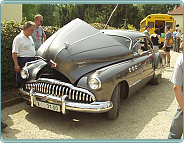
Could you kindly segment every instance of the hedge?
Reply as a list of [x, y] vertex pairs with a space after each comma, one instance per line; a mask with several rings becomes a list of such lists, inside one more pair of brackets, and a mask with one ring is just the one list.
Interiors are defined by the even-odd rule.
[[[1, 23], [1, 90], [4, 91], [12, 88], [16, 88], [17, 87], [16, 80], [16, 75], [14, 69], [14, 64], [12, 58], [12, 52], [11, 54], [12, 48], [12, 44], [13, 40], [17, 34], [18, 35], [21, 31], [22, 27], [26, 20], [21, 23], [16, 23], [13, 21], [6, 21], [3, 23]], [[46, 34], [47, 38], [51, 36], [53, 34], [59, 29], [58, 27], [48, 26], [43, 26], [43, 28]], [[106, 24], [94, 23], [93, 22], [92, 26], [98, 29], [103, 29], [105, 25]], [[106, 29], [116, 29], [112, 27], [111, 27], [107, 25]]]

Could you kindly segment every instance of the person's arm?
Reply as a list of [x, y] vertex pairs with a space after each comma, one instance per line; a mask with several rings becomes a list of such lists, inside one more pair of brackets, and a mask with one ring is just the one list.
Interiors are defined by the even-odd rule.
[[20, 72], [20, 66], [18, 64], [17, 57], [17, 53], [13, 52], [15, 53], [12, 53], [13, 63], [14, 61], [14, 67], [16, 72]]
[[161, 39], [160, 35], [158, 35], [159, 43], [160, 45], [161, 43]]
[[174, 85], [174, 90], [177, 101], [182, 110], [183, 110], [183, 95], [182, 86], [176, 85]]
[[165, 48], [166, 46], [169, 42], [169, 40], [167, 38], [166, 40], [163, 47], [161, 48]]
[[42, 42], [43, 40], [43, 44], [46, 40], [46, 35], [45, 34], [41, 37], [43, 38]]

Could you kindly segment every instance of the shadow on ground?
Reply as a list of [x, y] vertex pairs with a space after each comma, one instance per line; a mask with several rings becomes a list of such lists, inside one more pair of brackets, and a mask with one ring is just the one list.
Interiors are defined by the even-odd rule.
[[166, 79], [162, 79], [161, 84], [157, 85], [158, 86], [148, 84], [144, 87], [137, 93], [126, 100], [122, 101], [120, 108], [120, 112], [119, 116], [116, 120], [112, 121], [105, 118], [105, 114], [91, 114], [74, 112], [70, 112], [65, 116], [60, 113], [58, 113], [38, 108], [27, 108], [26, 110], [28, 113], [25, 119], [38, 126], [40, 130], [48, 130], [57, 134], [65, 135], [75, 139], [135, 139], [136, 137], [153, 118], [158, 115], [158, 112], [166, 111], [173, 101], [174, 99], [174, 95], [172, 95], [173, 91], [172, 87], [173, 85]]

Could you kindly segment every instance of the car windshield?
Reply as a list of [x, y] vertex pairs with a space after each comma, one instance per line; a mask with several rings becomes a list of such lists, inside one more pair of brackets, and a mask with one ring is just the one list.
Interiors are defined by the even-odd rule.
[[110, 38], [111, 37], [120, 43], [125, 46], [126, 46], [129, 50], [131, 45], [129, 44], [131, 44], [131, 40], [127, 38], [119, 36], [112, 36], [111, 34]]

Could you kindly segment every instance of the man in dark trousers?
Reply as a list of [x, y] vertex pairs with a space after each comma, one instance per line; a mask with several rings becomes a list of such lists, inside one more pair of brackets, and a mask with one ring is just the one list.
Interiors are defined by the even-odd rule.
[[174, 85], [174, 91], [176, 98], [177, 101], [179, 105], [175, 115], [172, 122], [170, 129], [170, 133], [169, 134], [168, 139], [180, 139], [182, 135], [183, 131], [183, 54], [179, 56], [175, 65], [174, 70], [170, 79], [170, 80]]
[[29, 62], [35, 60], [35, 53], [36, 55], [35, 49], [35, 45], [33, 40], [31, 36], [30, 35], [32, 34], [35, 27], [35, 24], [33, 22], [29, 21], [28, 21], [24, 24], [23, 31], [14, 38], [12, 48], [12, 56], [14, 64], [14, 66], [16, 73], [16, 82], [20, 84], [20, 83], [24, 83], [24, 81], [21, 77], [20, 72], [23, 67], [24, 67], [26, 62]]

